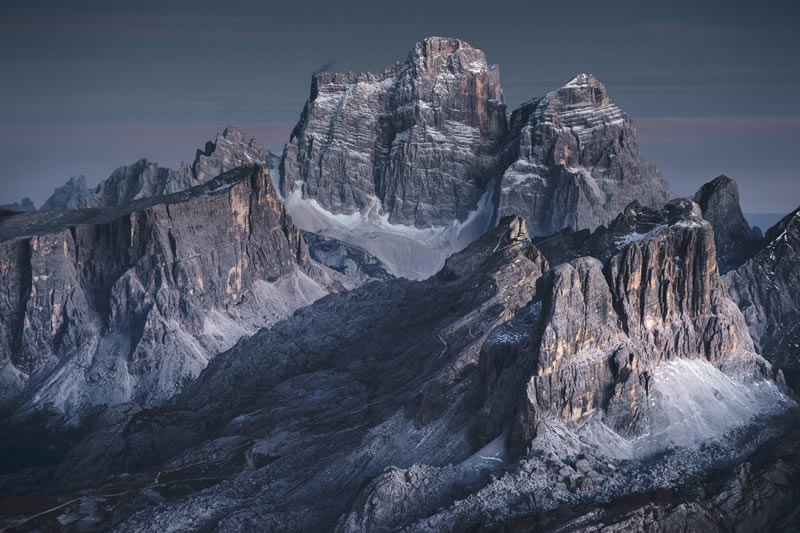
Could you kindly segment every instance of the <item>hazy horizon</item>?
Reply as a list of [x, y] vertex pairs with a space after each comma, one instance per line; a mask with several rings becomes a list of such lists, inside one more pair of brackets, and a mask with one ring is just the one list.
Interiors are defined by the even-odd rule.
[[800, 137], [800, 107], [795, 96], [800, 76], [794, 65], [800, 43], [794, 24], [799, 7], [774, 4], [672, 2], [667, 6], [643, 6], [633, 1], [618, 1], [597, 10], [592, 2], [577, 2], [568, 7], [520, 2], [501, 10], [486, 10], [481, 3], [461, 2], [457, 8], [411, 2], [405, 7], [358, 2], [341, 5], [266, 6], [259, 3], [141, 2], [133, 6], [86, 2], [76, 7], [47, 1], [0, 7], [0, 73], [0, 158], [4, 163], [0, 203], [12, 203], [28, 195], [38, 205], [69, 177], [84, 174], [92, 187], [118, 167], [145, 157], [170, 168], [193, 158], [194, 152], [230, 123], [279, 154], [308, 97], [311, 73], [318, 69], [376, 71], [405, 58], [414, 43], [430, 35], [456, 36], [485, 51], [489, 62], [498, 64], [509, 109], [561, 86], [579, 72], [592, 72], [605, 83], [613, 99], [634, 118], [643, 155], [659, 167], [676, 194], [689, 195], [716, 175], [725, 174], [739, 182], [743, 209], [750, 213], [787, 213], [800, 205], [800, 181], [792, 148]]

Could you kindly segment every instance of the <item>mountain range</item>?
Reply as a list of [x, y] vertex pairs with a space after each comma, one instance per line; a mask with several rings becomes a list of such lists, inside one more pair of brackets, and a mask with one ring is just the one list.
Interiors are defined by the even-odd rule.
[[675, 198], [662, 174], [640, 154], [633, 122], [594, 75], [579, 74], [554, 91], [507, 111], [497, 66], [463, 40], [430, 36], [381, 73], [315, 73], [298, 123], [279, 158], [230, 125], [175, 171], [144, 159], [118, 169], [92, 190], [82, 177], [71, 178], [37, 210], [29, 200], [0, 209], [0, 522], [7, 531], [582, 531], [791, 531], [800, 521], [800, 295], [800, 208], [763, 233], [743, 216], [736, 181], [719, 175], [688, 198]]

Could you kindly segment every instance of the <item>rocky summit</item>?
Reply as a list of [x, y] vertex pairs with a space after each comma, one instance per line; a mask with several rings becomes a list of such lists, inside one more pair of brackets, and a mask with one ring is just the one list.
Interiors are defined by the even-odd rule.
[[[605, 261], [588, 256], [552, 266], [531, 240], [522, 217], [505, 217], [496, 228], [451, 258], [434, 278], [421, 282], [402, 280], [375, 281], [351, 291], [332, 294], [215, 357], [200, 377], [164, 406], [108, 414], [72, 448], [59, 467], [45, 474], [49, 485], [69, 498], [51, 519], [123, 531], [200, 530], [225, 531], [453, 531], [543, 527], [588, 531], [596, 517], [574, 525], [569, 518], [598, 507], [604, 524], [653, 523], [653, 507], [684, 529], [709, 516], [726, 524], [747, 519], [753, 526], [770, 523], [771, 515], [791, 510], [797, 497], [797, 463], [785, 447], [770, 448], [773, 460], [759, 464], [752, 455], [785, 434], [781, 424], [792, 424], [792, 405], [770, 364], [756, 354], [741, 312], [727, 296], [715, 264], [713, 233], [696, 204], [684, 199], [664, 208], [665, 225], [645, 238], [627, 243]], [[734, 465], [740, 477], [713, 479], [731, 493], [725, 506], [693, 491], [720, 461]], [[741, 510], [755, 504], [751, 486], [772, 495], [766, 510], [744, 516]], [[747, 431], [752, 417], [773, 421], [772, 430], [754, 434]], [[73, 492], [91, 480], [104, 480], [102, 487]], [[669, 505], [658, 498], [664, 489], [674, 496]], [[90, 513], [97, 508], [115, 508], [114, 515]], [[59, 499], [47, 498], [37, 505], [54, 507]], [[632, 490], [642, 497], [628, 502]]]
[[[313, 76], [310, 96], [281, 159], [281, 188], [293, 217], [303, 229], [334, 234], [337, 238], [365, 248], [389, 265], [394, 274], [413, 279], [425, 278], [440, 269], [447, 255], [466, 246], [505, 214], [523, 215], [533, 235], [547, 235], [564, 228], [592, 229], [611, 220], [633, 199], [656, 209], [673, 196], [659, 171], [640, 156], [632, 121], [610, 98], [604, 86], [593, 76], [579, 75], [561, 89], [522, 105], [510, 115], [509, 126], [498, 66], [488, 64], [484, 54], [461, 40], [433, 37], [417, 44], [406, 60], [378, 74], [320, 72]], [[378, 242], [362, 239], [364, 233], [382, 234], [396, 246], [409, 250], [400, 260]]]
[[702, 186], [695, 195], [694, 199], [701, 207], [704, 218], [712, 224], [715, 232], [715, 238], [720, 268], [725, 272], [741, 264], [758, 248], [762, 240], [762, 234], [759, 228], [751, 228], [741, 211], [738, 187], [735, 181], [726, 176], [722, 175]]
[[[119, 167], [106, 179], [93, 189], [87, 188], [85, 176], [71, 178], [64, 186], [57, 188], [41, 207], [40, 211], [53, 211], [91, 207], [123, 206], [139, 199], [173, 193], [194, 187], [237, 167], [258, 164], [272, 170], [274, 164], [272, 154], [252, 138], [247, 138], [243, 132], [232, 126], [228, 126], [212, 141], [207, 142], [203, 150], [198, 149], [192, 164], [182, 163], [178, 170], [167, 168], [146, 159], [141, 159], [132, 164]], [[17, 209], [23, 211], [34, 211], [32, 203], [29, 209]]]
[[787, 216], [763, 235], [743, 219], [736, 182], [720, 175], [689, 198], [674, 198], [662, 176], [639, 152], [633, 125], [595, 76], [580, 74], [564, 86], [507, 114], [497, 68], [479, 50], [458, 39], [431, 37], [417, 44], [406, 58], [379, 74], [315, 72], [311, 93], [280, 159], [231, 126], [174, 171], [146, 159], [121, 167], [91, 191], [83, 178], [73, 178], [37, 211], [27, 203], [0, 208], [0, 529], [5, 531], [228, 532], [663, 532], [794, 531], [800, 521], [800, 292], [800, 210]]
[[323, 72], [314, 74], [309, 99], [285, 149], [281, 163], [281, 185], [284, 197], [296, 192], [306, 198], [313, 199], [332, 214], [369, 213], [387, 217], [389, 223], [419, 227], [444, 226], [455, 220], [463, 221], [476, 208], [490, 177], [494, 156], [507, 131], [505, 104], [497, 66], [488, 64], [484, 53], [461, 40], [432, 37], [417, 44], [405, 61], [390, 67], [380, 74]]
[[636, 200], [646, 206], [658, 208], [672, 196], [666, 182], [655, 167], [644, 160], [640, 153], [632, 121], [611, 99], [604, 85], [593, 75], [580, 74], [560, 89], [526, 103], [512, 113], [509, 136], [502, 154], [504, 172], [498, 184], [498, 208], [500, 216], [513, 212], [525, 216], [534, 235], [548, 235], [568, 227], [574, 229], [593, 229], [610, 221], [631, 201]]

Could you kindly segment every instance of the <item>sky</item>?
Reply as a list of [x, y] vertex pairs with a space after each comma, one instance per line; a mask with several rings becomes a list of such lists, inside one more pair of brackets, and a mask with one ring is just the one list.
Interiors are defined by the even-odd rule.
[[509, 109], [563, 85], [579, 72], [594, 73], [607, 87], [613, 99], [633, 117], [643, 155], [658, 166], [677, 194], [690, 195], [703, 183], [723, 173], [738, 181], [744, 212], [786, 213], [800, 205], [800, 164], [794, 152], [800, 140], [800, 33], [797, 28], [800, 6], [793, 2], [595, 0], [500, 2], [438, 2], [407, 0], [400, 2], [243, 2], [239, 1], [33, 2], [0, 1], [0, 204], [30, 196], [37, 205], [71, 176], [84, 174], [93, 186], [117, 167], [145, 157], [171, 167], [193, 159], [195, 150], [231, 123], [279, 154], [309, 95], [310, 75], [318, 69], [376, 71], [405, 58], [416, 42], [430, 35], [458, 37], [485, 51], [489, 62], [498, 64]]

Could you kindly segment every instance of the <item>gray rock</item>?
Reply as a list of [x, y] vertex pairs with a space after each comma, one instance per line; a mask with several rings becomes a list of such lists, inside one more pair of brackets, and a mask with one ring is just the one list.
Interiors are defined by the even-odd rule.
[[745, 318], [752, 336], [764, 357], [782, 369], [788, 382], [796, 391], [800, 389], [800, 294], [797, 289], [800, 284], [800, 208], [788, 215], [767, 232], [763, 243], [756, 253], [740, 266], [724, 275], [726, 288], [731, 297], [739, 306]]
[[563, 467], [559, 470], [559, 476], [563, 478], [567, 478], [576, 474], [576, 472], [573, 468], [568, 465]]
[[170, 195], [137, 200], [123, 207], [15, 215], [0, 221], [0, 263], [2, 270], [0, 305], [0, 347], [4, 401], [13, 399], [25, 409], [49, 408], [76, 422], [94, 405], [111, 405], [132, 400], [148, 405], [164, 401], [195, 377], [215, 354], [231, 346], [236, 340], [278, 320], [343, 284], [341, 278], [311, 261], [304, 240], [288, 218], [265, 168], [252, 166], [232, 171], [199, 187]]
[[143, 158], [132, 164], [119, 167], [93, 190], [86, 188], [84, 177], [72, 178], [64, 186], [59, 188], [43, 205], [40, 210], [50, 211], [91, 207], [110, 207], [127, 205], [139, 199], [170, 194], [194, 187], [235, 168], [243, 166], [261, 165], [268, 169], [273, 168], [273, 158], [269, 151], [234, 127], [228, 126], [212, 141], [207, 142], [204, 150], [198, 150], [192, 164], [182, 163], [178, 170], [167, 168]]
[[[484, 386], [487, 421], [506, 420], [514, 413], [510, 427], [511, 453], [524, 454], [542, 422], [555, 416], [565, 424], [583, 423], [599, 415], [607, 426], [624, 436], [644, 434], [664, 414], [650, 409], [648, 399], [659, 368], [673, 360], [704, 360], [726, 374], [746, 382], [776, 375], [768, 363], [756, 354], [741, 313], [727, 296], [717, 269], [712, 226], [702, 218], [699, 206], [688, 200], [674, 200], [659, 213], [630, 210], [611, 226], [651, 227], [647, 232], [622, 235], [605, 229], [592, 234], [586, 247], [591, 250], [599, 242], [611, 242], [612, 257], [603, 254], [605, 262], [586, 256], [556, 266], [539, 282], [541, 301], [537, 328], [523, 339], [514, 351], [487, 343], [482, 350], [481, 370], [487, 373]], [[702, 424], [677, 438], [684, 441], [704, 438]], [[693, 363], [688, 367], [673, 365], [674, 370], [707, 372]], [[726, 379], [721, 375], [708, 368], [709, 379]], [[490, 425], [489, 437], [500, 428]]]
[[759, 228], [751, 228], [740, 209], [738, 187], [736, 182], [726, 176], [722, 175], [702, 186], [694, 196], [694, 201], [700, 205], [704, 216], [713, 226], [718, 263], [723, 274], [744, 262], [761, 244], [762, 236]]
[[522, 214], [534, 236], [547, 235], [564, 227], [592, 229], [608, 222], [634, 199], [658, 208], [672, 195], [658, 171], [640, 156], [631, 120], [609, 99], [604, 86], [592, 76], [581, 75], [561, 89], [526, 104], [514, 112], [509, 133], [497, 67], [488, 64], [483, 53], [460, 40], [432, 37], [418, 44], [406, 60], [378, 74], [317, 72], [312, 79], [311, 94], [281, 159], [281, 189], [294, 220], [302, 229], [323, 234], [363, 248], [382, 260], [394, 275], [421, 280], [437, 272], [448, 255], [461, 249], [505, 215]]
[[575, 467], [580, 474], [586, 474], [592, 470], [591, 464], [585, 459], [581, 459], [576, 462]]
[[324, 235], [303, 231], [302, 235], [309, 248], [309, 252], [312, 259], [336, 271], [351, 277], [385, 280], [394, 278], [385, 264], [364, 249]]
[[217, 135], [215, 141], [207, 142], [204, 150], [198, 150], [191, 166], [191, 173], [197, 183], [203, 183], [221, 174], [237, 167], [258, 164], [273, 170], [273, 155], [253, 138], [247, 138], [245, 134], [235, 127], [227, 126], [222, 133]]
[[637, 200], [645, 206], [659, 208], [672, 196], [666, 183], [656, 168], [644, 160], [639, 151], [632, 121], [610, 98], [604, 85], [592, 75], [579, 74], [565, 86], [541, 98], [531, 100], [512, 113], [510, 124], [510, 132], [501, 157], [505, 170], [499, 183], [499, 216], [515, 212], [525, 218], [533, 236], [550, 235], [567, 227], [575, 230], [590, 229], [608, 223], [632, 201]]
[[68, 180], [64, 186], [55, 189], [54, 193], [42, 204], [39, 211], [54, 211], [70, 209], [76, 209], [84, 206], [84, 201], [94, 193], [86, 187], [85, 177], [82, 175], [77, 177], [73, 177]]
[[[150, 409], [121, 407], [104, 412], [62, 461], [39, 476], [38, 486], [65, 496], [56, 503], [45, 495], [21, 496], [19, 511], [6, 523], [40, 527], [70, 527], [82, 520], [96, 528], [123, 531], [191, 530], [352, 531], [460, 531], [498, 526], [550, 530], [578, 517], [627, 524], [619, 509], [646, 512], [647, 499], [629, 500], [635, 485], [647, 493], [678, 486], [721, 464], [741, 464], [758, 444], [773, 450], [772, 442], [746, 439], [781, 438], [780, 430], [742, 432], [744, 440], [728, 440], [727, 431], [763, 420], [779, 403], [768, 381], [769, 366], [753, 353], [741, 315], [722, 290], [716, 267], [712, 231], [694, 203], [677, 200], [656, 217], [672, 222], [643, 239], [627, 241], [604, 261], [587, 256], [552, 268], [532, 243], [522, 218], [512, 217], [450, 259], [438, 275], [421, 283], [402, 280], [375, 281], [350, 291], [328, 295], [285, 320], [244, 339], [212, 360], [202, 374], [167, 404]], [[605, 480], [589, 473], [571, 480], [571, 492], [547, 468], [589, 459], [618, 465]], [[684, 448], [664, 449], [698, 416], [706, 432]], [[781, 511], [796, 492], [791, 471], [786, 486], [779, 476], [772, 511]], [[35, 481], [36, 469], [5, 478], [6, 491]], [[674, 396], [699, 397], [703, 406], [671, 403]], [[726, 411], [711, 389], [730, 397], [737, 411]], [[81, 511], [99, 500], [114, 514]], [[742, 426], [721, 426], [712, 414], [721, 409], [721, 420], [737, 420]], [[543, 468], [519, 468], [521, 456]], [[692, 373], [703, 371], [704, 385], [697, 386]], [[627, 448], [631, 452], [620, 461], [614, 448]], [[654, 445], [646, 434], [661, 429]], [[769, 470], [777, 456], [758, 464]], [[670, 420], [683, 410], [695, 416]], [[743, 495], [738, 502], [760, 503]]]
[[78, 206], [68, 208], [73, 209], [77, 207], [107, 207], [127, 205], [139, 199], [175, 193], [192, 187], [198, 183], [193, 176], [185, 171], [176, 171], [166, 168], [146, 159], [141, 159], [135, 163], [117, 168], [106, 180], [100, 182], [92, 195], [83, 198]]
[[372, 210], [387, 216], [390, 223], [419, 227], [446, 226], [455, 220], [462, 221], [475, 209], [492, 175], [495, 154], [507, 131], [505, 107], [497, 66], [488, 65], [483, 52], [458, 39], [431, 37], [417, 44], [404, 62], [389, 67], [381, 74], [320, 72], [313, 74], [310, 97], [285, 149], [281, 163], [281, 190], [287, 198], [294, 190], [335, 214], [367, 213]]
[[26, 197], [19, 202], [7, 204], [0, 205], [0, 210], [10, 211], [15, 212], [26, 212], [35, 211], [36, 209], [34, 204], [30, 198]]

